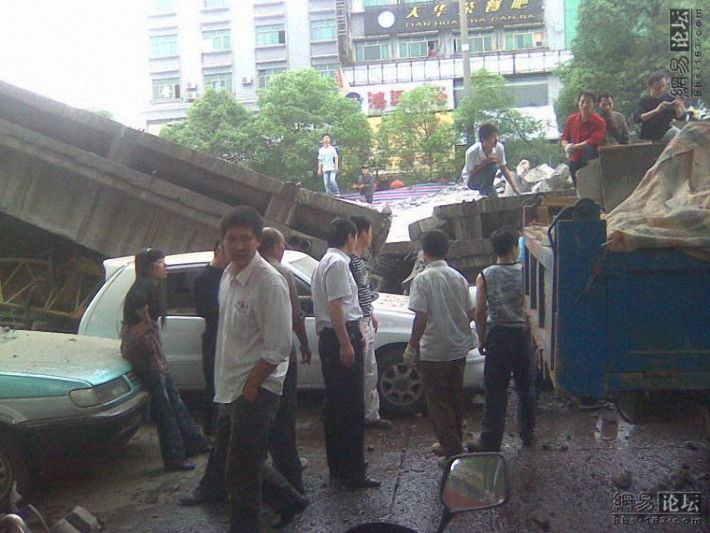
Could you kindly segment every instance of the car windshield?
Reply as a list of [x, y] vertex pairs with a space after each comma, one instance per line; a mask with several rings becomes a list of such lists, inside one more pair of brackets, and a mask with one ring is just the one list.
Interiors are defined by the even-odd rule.
[[292, 261], [290, 261], [290, 265], [295, 269], [302, 273], [302, 277], [306, 279], [310, 282], [310, 280], [318, 264], [316, 260], [310, 256], [306, 255]]

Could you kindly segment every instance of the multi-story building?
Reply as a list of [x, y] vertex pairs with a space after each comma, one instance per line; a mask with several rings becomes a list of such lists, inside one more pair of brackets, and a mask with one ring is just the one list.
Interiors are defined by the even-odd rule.
[[[149, 18], [151, 103], [146, 115], [148, 131], [157, 132], [162, 124], [185, 117], [188, 106], [208, 87], [227, 90], [248, 107], [255, 108], [257, 90], [268, 85], [270, 77], [284, 70], [313, 67], [334, 78], [340, 70], [348, 95], [361, 101], [364, 112], [373, 117], [394, 107], [403, 91], [425, 82], [438, 85], [451, 110], [461, 101], [463, 86], [463, 65], [457, 0], [152, 0], [152, 11]], [[553, 105], [561, 86], [553, 70], [571, 57], [568, 45], [574, 33], [578, 0], [466, 0], [471, 70], [475, 72], [482, 68], [505, 77], [512, 91], [514, 106], [546, 124], [548, 138], [558, 137]]]
[[289, 69], [313, 67], [333, 77], [339, 67], [337, 40], [335, 0], [153, 0], [149, 21], [151, 101], [146, 116], [147, 130], [156, 134], [164, 123], [184, 118], [188, 107], [208, 87], [229, 91], [241, 102], [250, 107], [255, 107], [257, 89], [267, 85], [271, 76]]

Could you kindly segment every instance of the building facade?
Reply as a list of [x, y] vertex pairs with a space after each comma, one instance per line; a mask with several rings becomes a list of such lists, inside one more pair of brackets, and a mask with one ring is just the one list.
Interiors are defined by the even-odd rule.
[[[338, 4], [340, 27], [347, 29], [338, 36], [344, 81], [351, 96], [360, 100], [364, 111], [370, 115], [385, 112], [395, 105], [402, 92], [413, 86], [428, 83], [438, 86], [452, 110], [463, 97], [463, 44], [460, 37], [459, 4], [456, 0], [435, 0], [414, 2], [409, 0], [354, 0]], [[504, 76], [511, 90], [514, 107], [543, 122], [547, 138], [556, 138], [558, 133], [553, 104], [561, 88], [559, 80], [552, 71], [571, 58], [567, 41], [570, 37], [571, 23], [575, 21], [577, 0], [573, 0], [572, 10], [564, 4], [570, 0], [468, 0], [464, 2], [468, 26], [468, 42], [472, 74], [481, 69]]]
[[[463, 68], [458, 7], [457, 0], [179, 0], [153, 0], [153, 10], [149, 18], [151, 102], [146, 118], [148, 131], [156, 133], [164, 123], [185, 117], [188, 106], [208, 87], [228, 91], [248, 107], [255, 108], [257, 89], [267, 86], [272, 76], [285, 70], [312, 67], [340, 80], [348, 96], [360, 100], [364, 113], [375, 117], [393, 108], [404, 91], [426, 82], [438, 86], [450, 110], [460, 102], [463, 94]], [[468, 0], [464, 3], [468, 24], [471, 72], [483, 69], [506, 77], [516, 108], [543, 122], [548, 139], [558, 137], [553, 105], [561, 86], [553, 70], [571, 58], [569, 43], [574, 34], [578, 0]]]
[[150, 48], [149, 71], [152, 97], [146, 115], [146, 129], [156, 134], [163, 124], [184, 118], [191, 103], [208, 88], [228, 91], [249, 108], [255, 108], [257, 89], [267, 86], [272, 76], [286, 70], [313, 67], [333, 77], [339, 67], [336, 22], [335, 0], [152, 0], [148, 29]]

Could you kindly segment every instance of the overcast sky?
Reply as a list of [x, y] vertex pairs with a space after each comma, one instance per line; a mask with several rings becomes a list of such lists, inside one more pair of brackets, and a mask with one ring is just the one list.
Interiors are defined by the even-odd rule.
[[145, 127], [140, 113], [149, 105], [149, 85], [147, 79], [147, 0], [0, 0], [0, 80], [19, 86], [73, 106], [88, 109], [105, 109], [111, 111], [116, 119], [134, 127]]

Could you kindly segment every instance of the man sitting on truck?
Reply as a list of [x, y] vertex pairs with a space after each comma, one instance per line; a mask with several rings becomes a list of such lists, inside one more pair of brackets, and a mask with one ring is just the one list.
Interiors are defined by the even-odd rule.
[[479, 441], [468, 446], [469, 451], [499, 451], [503, 437], [508, 396], [507, 391], [512, 372], [518, 397], [518, 432], [524, 447], [530, 447], [533, 442], [534, 416], [533, 358], [529, 345], [529, 327], [523, 304], [523, 274], [522, 265], [518, 260], [518, 232], [511, 228], [502, 227], [491, 234], [491, 241], [498, 261], [480, 273], [476, 281], [477, 292], [476, 297], [475, 319], [479, 341], [479, 351], [486, 356], [484, 370], [485, 410]]
[[598, 158], [598, 148], [606, 136], [606, 123], [603, 118], [594, 112], [595, 102], [595, 95], [589, 91], [582, 91], [578, 97], [578, 113], [571, 114], [567, 119], [560, 141], [568, 161], [567, 163], [575, 188], [577, 184], [576, 177], [577, 171], [587, 165], [590, 160]]

